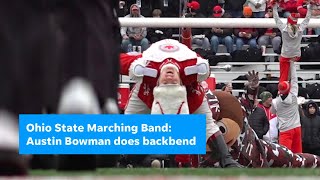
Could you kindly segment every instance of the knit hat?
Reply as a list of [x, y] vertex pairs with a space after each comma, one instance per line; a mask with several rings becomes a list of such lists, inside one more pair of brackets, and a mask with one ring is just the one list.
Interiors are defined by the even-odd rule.
[[278, 86], [278, 90], [280, 94], [284, 95], [289, 93], [290, 87], [290, 85], [288, 81], [283, 81], [279, 82]]
[[270, 96], [272, 99], [272, 95], [269, 91], [265, 91], [260, 94], [260, 98], [263, 104], [268, 98], [269, 100]]
[[192, 9], [193, 10], [198, 10], [200, 8], [200, 4], [196, 1], [191, 1], [193, 2], [187, 3], [187, 7]]
[[243, 15], [246, 16], [252, 16], [253, 13], [251, 8], [249, 6], [245, 6], [244, 8], [243, 6]]
[[298, 13], [292, 13], [288, 16], [287, 21], [289, 24], [297, 24], [298, 20], [298, 19], [300, 16], [300, 14]]
[[222, 16], [223, 14], [223, 8], [222, 10], [221, 6], [218, 5], [214, 7], [213, 10], [213, 15], [212, 13], [213, 17], [214, 17], [218, 18]]

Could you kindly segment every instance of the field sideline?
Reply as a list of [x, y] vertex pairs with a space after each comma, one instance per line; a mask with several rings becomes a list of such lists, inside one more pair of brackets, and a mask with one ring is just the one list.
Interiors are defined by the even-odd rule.
[[279, 180], [319, 180], [320, 174], [320, 169], [288, 168], [268, 168], [228, 169], [215, 168], [189, 169], [180, 169], [176, 168], [164, 169], [139, 168], [135, 169], [121, 169], [119, 168], [115, 169], [98, 169], [97, 171], [65, 172], [58, 172], [54, 170], [32, 170], [29, 177], [15, 177], [11, 178], [5, 177], [0, 177], [0, 180], [10, 179], [19, 180], [38, 180], [42, 179], [59, 180], [103, 180], [107, 179], [120, 180]]

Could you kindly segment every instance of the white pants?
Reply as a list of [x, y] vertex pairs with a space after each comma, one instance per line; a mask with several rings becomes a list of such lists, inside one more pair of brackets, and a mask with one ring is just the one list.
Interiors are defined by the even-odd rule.
[[[136, 84], [136, 86], [132, 92], [132, 93], [126, 108], [124, 114], [149, 114], [151, 113], [151, 109], [147, 107], [147, 106], [138, 96], [138, 92], [140, 88], [140, 84]], [[203, 100], [202, 104], [200, 106], [193, 114], [206, 114], [206, 138], [207, 140], [214, 134], [219, 131], [219, 128], [215, 121], [212, 117], [212, 113], [209, 107], [208, 100], [207, 102], [206, 96]]]

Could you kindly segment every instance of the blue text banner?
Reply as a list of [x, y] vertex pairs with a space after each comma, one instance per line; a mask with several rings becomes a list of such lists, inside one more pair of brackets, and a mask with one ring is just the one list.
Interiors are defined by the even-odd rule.
[[23, 114], [19, 116], [19, 150], [20, 154], [206, 154], [206, 119], [205, 115], [46, 115], [42, 114], [36, 115], [27, 115]]

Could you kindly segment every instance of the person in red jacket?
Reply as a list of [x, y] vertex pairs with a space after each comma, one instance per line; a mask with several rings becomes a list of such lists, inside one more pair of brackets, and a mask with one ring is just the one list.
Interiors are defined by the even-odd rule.
[[[307, 5], [309, 1], [305, 0], [297, 0], [297, 10], [302, 18], [306, 17], [307, 11]], [[319, 18], [320, 16], [320, 1], [318, 0], [313, 0], [309, 2], [311, 3], [309, 4], [313, 4], [316, 6], [313, 6], [311, 15], [312, 15], [313, 18]], [[309, 34], [309, 35], [313, 34], [312, 29], [313, 28], [308, 28], [308, 31], [304, 34]], [[314, 28], [315, 34], [319, 35], [320, 33], [320, 28]]]
[[290, 16], [291, 13], [297, 13], [297, 0], [283, 0], [279, 1], [279, 6], [282, 10], [282, 16], [286, 18]]
[[[153, 101], [154, 100], [153, 93], [154, 88], [158, 86], [160, 76], [167, 76], [161, 80], [161, 84], [180, 84], [186, 87], [189, 110], [189, 114], [206, 114], [207, 122], [206, 132], [207, 142], [208, 145], [219, 158], [221, 167], [242, 167], [235, 161], [234, 161], [229, 152], [220, 130], [212, 116], [204, 90], [200, 83], [208, 78], [210, 74], [210, 69], [207, 60], [200, 57], [186, 46], [175, 40], [165, 39], [152, 44], [143, 54], [122, 54], [120, 57], [120, 73], [123, 75], [128, 75], [137, 82], [131, 93], [130, 97], [125, 110], [124, 114], [150, 114]], [[181, 162], [185, 164], [189, 162]]]

